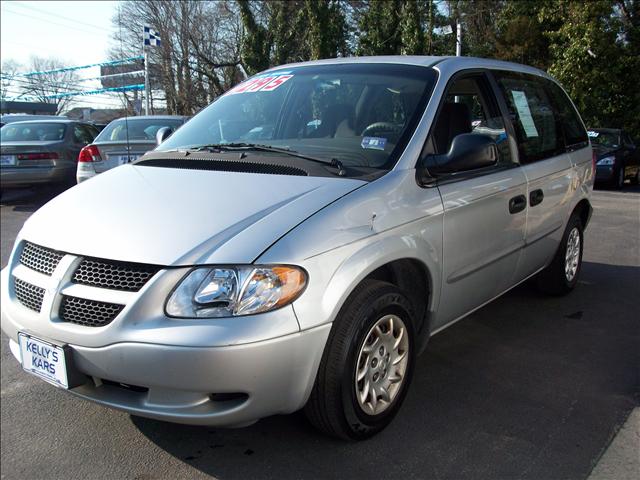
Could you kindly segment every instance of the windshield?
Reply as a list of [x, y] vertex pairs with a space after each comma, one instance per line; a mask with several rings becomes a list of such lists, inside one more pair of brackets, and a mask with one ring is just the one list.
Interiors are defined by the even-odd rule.
[[258, 75], [232, 89], [196, 116], [161, 145], [157, 150], [187, 149], [210, 144], [254, 144], [289, 149], [302, 154], [328, 161], [335, 159], [347, 166], [383, 168], [391, 168], [407, 143], [423, 111], [437, 74], [431, 69], [416, 66], [381, 64], [341, 64], [299, 67]]
[[169, 127], [175, 130], [183, 124], [183, 119], [165, 119], [161, 118], [143, 119], [137, 119], [133, 118], [115, 120], [110, 123], [103, 129], [95, 140], [95, 142], [106, 141], [127, 141], [127, 124], [128, 126], [128, 140], [147, 140], [152, 142], [156, 141], [155, 136], [158, 130], [163, 127]]
[[46, 123], [11, 123], [7, 124], [0, 129], [0, 141], [4, 142], [17, 141], [58, 141], [63, 139], [66, 131], [66, 125], [61, 123]]
[[591, 130], [587, 132], [592, 144], [612, 148], [618, 148], [620, 144], [619, 139], [619, 135], [617, 132], [605, 131]]

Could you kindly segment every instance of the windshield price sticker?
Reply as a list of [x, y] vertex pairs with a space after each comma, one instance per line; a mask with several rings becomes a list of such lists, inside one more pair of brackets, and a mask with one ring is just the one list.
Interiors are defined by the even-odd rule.
[[592, 131], [588, 131], [588, 137], [595, 138], [597, 138], [599, 136], [599, 132]]
[[228, 94], [251, 93], [261, 91], [273, 91], [294, 76], [289, 74], [285, 75], [281, 74], [279, 75], [272, 75], [257, 77], [242, 83], [228, 92]]
[[532, 116], [527, 99], [526, 94], [522, 91], [513, 90], [511, 93], [516, 108], [518, 112], [519, 119], [527, 137], [538, 137], [539, 135]]
[[361, 144], [361, 148], [369, 149], [384, 150], [387, 142], [387, 138], [377, 137], [363, 137]]

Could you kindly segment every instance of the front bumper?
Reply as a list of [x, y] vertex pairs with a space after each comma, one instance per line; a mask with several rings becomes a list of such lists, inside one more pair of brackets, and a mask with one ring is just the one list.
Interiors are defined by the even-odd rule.
[[[46, 341], [71, 347], [73, 368], [82, 374], [83, 383], [70, 389], [71, 393], [103, 405], [141, 416], [179, 423], [219, 426], [232, 426], [249, 423], [269, 415], [293, 412], [304, 405], [311, 391], [331, 325], [327, 324], [301, 331], [292, 306], [253, 316], [211, 319], [173, 319], [164, 315], [164, 302], [173, 287], [189, 269], [181, 268], [161, 270], [137, 293], [111, 291], [71, 283], [70, 275], [81, 258], [67, 254], [50, 277], [30, 271], [20, 264], [15, 251], [1, 276], [0, 297], [2, 330], [9, 337], [14, 355], [19, 359], [18, 334], [23, 332]], [[58, 316], [61, 294], [126, 304], [116, 318], [105, 327], [89, 327], [63, 321]], [[47, 290], [40, 313], [31, 310], [18, 301], [14, 289], [14, 277]]]
[[36, 167], [2, 167], [0, 170], [0, 184], [2, 188], [27, 186], [36, 184], [61, 183], [71, 180], [75, 175], [75, 168], [57, 165], [58, 166]]
[[613, 165], [606, 165], [602, 166], [596, 166], [596, 171], [595, 182], [600, 183], [610, 182], [614, 180], [615, 174], [615, 170]]
[[[228, 347], [194, 348], [138, 343], [121, 343], [99, 348], [88, 348], [72, 344], [74, 367], [87, 376], [85, 383], [69, 390], [73, 394], [102, 405], [140, 416], [178, 423], [217, 426], [232, 426], [250, 423], [269, 415], [290, 413], [301, 408], [309, 396], [331, 325], [324, 326], [267, 341]], [[17, 343], [11, 338], [11, 350], [19, 360], [19, 351]]]

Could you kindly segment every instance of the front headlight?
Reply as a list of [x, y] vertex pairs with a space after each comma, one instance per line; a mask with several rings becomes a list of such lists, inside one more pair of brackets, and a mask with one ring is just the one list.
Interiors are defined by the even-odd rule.
[[597, 161], [597, 165], [606, 166], [614, 165], [615, 163], [615, 158], [614, 156], [610, 156], [601, 159]]
[[247, 315], [274, 310], [292, 302], [300, 295], [306, 286], [307, 276], [301, 268], [290, 266], [238, 266], [236, 267], [206, 267], [193, 269], [178, 285], [167, 301], [166, 312], [169, 316], [185, 318], [208, 318]]

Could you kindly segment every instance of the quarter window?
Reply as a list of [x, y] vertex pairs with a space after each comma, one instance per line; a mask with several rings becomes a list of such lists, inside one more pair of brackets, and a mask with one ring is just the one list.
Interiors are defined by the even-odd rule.
[[550, 91], [554, 105], [556, 106], [562, 120], [562, 124], [566, 146], [575, 148], [585, 147], [588, 143], [588, 139], [586, 131], [580, 118], [575, 108], [564, 91], [553, 81], [545, 79], [545, 83]]
[[508, 72], [500, 72], [495, 74], [499, 86], [505, 98], [510, 115], [514, 124], [521, 163], [528, 163], [549, 158], [564, 152], [565, 148], [563, 134], [561, 127], [561, 115], [555, 108], [550, 94], [544, 83], [545, 79], [535, 76]]

